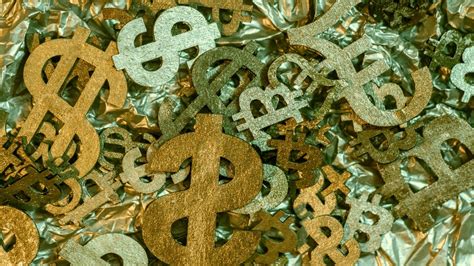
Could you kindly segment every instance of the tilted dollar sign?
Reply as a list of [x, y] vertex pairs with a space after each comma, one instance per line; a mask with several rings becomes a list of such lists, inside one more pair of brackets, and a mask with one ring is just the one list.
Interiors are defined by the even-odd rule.
[[[365, 191], [359, 199], [350, 197], [346, 198], [346, 201], [351, 207], [345, 226], [345, 234], [344, 239], [349, 240], [356, 232], [360, 231], [364, 233], [368, 236], [368, 242], [359, 243], [361, 251], [366, 252], [372, 252], [378, 249], [381, 244], [381, 236], [391, 230], [394, 219], [390, 212], [379, 205], [381, 198], [378, 194], [374, 195], [371, 202], [368, 202], [369, 193]], [[366, 211], [378, 217], [378, 220], [372, 224], [366, 223], [361, 221]]]
[[[184, 161], [188, 158], [192, 158], [191, 178], [193, 182], [188, 190], [171, 194], [158, 199], [149, 205], [144, 214], [143, 227], [143, 238], [150, 251], [161, 260], [168, 264], [187, 265], [224, 265], [237, 264], [243, 262], [253, 254], [259, 242], [259, 233], [255, 232], [234, 231], [231, 239], [221, 247], [215, 247], [214, 241], [216, 221], [216, 214], [242, 207], [253, 199], [260, 190], [262, 183], [262, 165], [259, 155], [250, 145], [237, 138], [221, 133], [222, 116], [214, 115], [201, 115], [197, 116], [196, 132], [179, 135], [164, 144], [149, 157], [149, 170], [163, 172], [177, 172]], [[188, 219], [187, 239], [186, 246], [181, 245], [172, 237], [171, 230], [173, 222], [184, 218]], [[219, 167], [221, 158], [228, 160], [234, 167], [235, 172], [231, 181], [223, 185], [218, 185]]]
[[[51, 148], [52, 157], [61, 157], [67, 150], [76, 135], [81, 142], [81, 152], [74, 165], [78, 170], [81, 177], [92, 169], [98, 158], [100, 149], [99, 138], [93, 126], [89, 124], [85, 116], [105, 82], [109, 83], [109, 91], [107, 103], [113, 106], [122, 106], [125, 101], [127, 92], [127, 84], [124, 75], [113, 67], [111, 56], [117, 52], [114, 42], [110, 44], [105, 52], [93, 46], [86, 43], [90, 31], [83, 28], [77, 28], [73, 39], [57, 39], [42, 44], [35, 49], [26, 62], [24, 70], [25, 84], [33, 98], [33, 107], [18, 136], [26, 136], [28, 143], [32, 140], [47, 113], [51, 113], [64, 124], [61, 128]], [[95, 67], [94, 71], [78, 99], [73, 106], [60, 97], [60, 91], [69, 73], [74, 66], [77, 59], [83, 60]], [[54, 56], [62, 56], [47, 83], [43, 79], [42, 70], [44, 65]]]
[[[132, 79], [137, 83], [144, 86], [156, 86], [164, 84], [170, 80], [175, 76], [180, 64], [179, 52], [193, 47], [198, 47], [199, 52], [198, 56], [206, 51], [215, 47], [214, 39], [221, 37], [216, 23], [208, 24], [204, 16], [198, 11], [189, 7], [179, 6], [167, 10], [161, 14], [154, 24], [154, 30], [155, 42], [140, 46], [136, 48], [134, 42], [138, 35], [146, 32], [145, 24], [142, 18], [135, 19], [124, 26], [118, 37], [118, 46], [120, 54], [114, 56], [113, 59], [118, 70], [125, 69]], [[153, 72], [145, 69], [142, 64], [160, 58], [162, 59], [162, 66]], [[174, 25], [179, 23], [184, 23], [190, 27], [190, 31], [173, 36], [172, 30]], [[191, 66], [194, 60], [188, 60], [188, 66]]]
[[[215, 114], [220, 114], [226, 117], [230, 117], [238, 111], [238, 96], [248, 87], [263, 85], [262, 73], [265, 65], [253, 54], [257, 50], [258, 46], [255, 42], [251, 42], [241, 50], [234, 47], [219, 47], [211, 50], [205, 53], [196, 60], [192, 70], [193, 84], [198, 95], [190, 105], [178, 116], [174, 118], [173, 106], [169, 101], [165, 100], [159, 110], [159, 125], [162, 135], [155, 146], [159, 146], [166, 141], [179, 134], [183, 129], [195, 116], [202, 108], [206, 106]], [[234, 98], [227, 104], [222, 101], [218, 94], [235, 74], [242, 69], [246, 69], [254, 77], [245, 81], [241, 80], [238, 86], [233, 94]], [[209, 79], [208, 70], [210, 67], [222, 61], [230, 61], [214, 79]], [[224, 128], [227, 134], [231, 134], [226, 127], [226, 120], [224, 120]]]
[[[224, 0], [178, 0], [178, 4], [198, 4], [196, 5], [212, 8], [212, 17], [215, 22], [219, 22], [222, 24], [223, 34], [227, 36], [231, 35], [237, 31], [240, 25], [240, 22], [249, 22], [252, 20], [251, 16], [243, 14], [242, 10], [243, 11], [251, 12], [254, 6], [250, 5], [245, 5], [242, 0], [234, 0], [230, 1]], [[233, 11], [229, 22], [223, 22], [221, 18], [221, 10], [226, 10]]]

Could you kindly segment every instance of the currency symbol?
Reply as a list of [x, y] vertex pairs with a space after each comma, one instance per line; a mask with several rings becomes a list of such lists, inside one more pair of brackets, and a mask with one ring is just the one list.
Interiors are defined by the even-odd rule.
[[[64, 123], [51, 148], [52, 157], [60, 157], [65, 153], [74, 137], [77, 136], [81, 142], [81, 152], [77, 160], [74, 164], [82, 177], [92, 169], [99, 155], [99, 139], [95, 130], [88, 122], [85, 116], [105, 82], [108, 82], [109, 90], [108, 104], [115, 106], [120, 106], [125, 102], [127, 84], [123, 74], [114, 69], [110, 58], [116, 51], [115, 44], [111, 43], [105, 52], [93, 46], [86, 43], [89, 31], [83, 28], [77, 28], [72, 40], [58, 39], [44, 43], [36, 48], [26, 61], [24, 73], [26, 86], [33, 97], [34, 105], [26, 121], [19, 132], [19, 136], [26, 136], [27, 142], [30, 142], [41, 124], [43, 119], [47, 113], [51, 113]], [[58, 95], [64, 81], [78, 57], [95, 67], [94, 72], [73, 107]], [[61, 57], [50, 79], [45, 84], [42, 74], [43, 65], [51, 58], [59, 55]]]
[[13, 176], [17, 174], [21, 169], [25, 168], [29, 164], [28, 160], [24, 160], [28, 157], [25, 153], [18, 140], [13, 141], [9, 141], [9, 138], [6, 136], [2, 136], [0, 139], [0, 173], [6, 176], [12, 175]]
[[[336, 208], [336, 196], [332, 188], [321, 193], [327, 196], [323, 196], [324, 202], [316, 195], [323, 188], [324, 182], [324, 178], [319, 178], [317, 183], [311, 187], [302, 189], [300, 193], [294, 202], [293, 206], [296, 214], [303, 219], [302, 223], [306, 231], [313, 240], [317, 243], [317, 247], [310, 254], [310, 261], [312, 265], [324, 265], [324, 259], [327, 255], [336, 265], [340, 263], [349, 264], [353, 264], [359, 258], [360, 252], [358, 244], [353, 238], [343, 244], [348, 248], [345, 256], [337, 248], [341, 242], [343, 235], [343, 228], [337, 219], [329, 216]], [[330, 237], [323, 232], [323, 228], [330, 229]], [[309, 204], [313, 211], [311, 214], [306, 210]], [[333, 191], [328, 194], [327, 191]]]
[[294, 80], [293, 85], [301, 87], [305, 80], [309, 77], [311, 80], [311, 82], [306, 89], [306, 93], [314, 93], [317, 89], [318, 85], [329, 86], [335, 86], [335, 81], [328, 79], [321, 74], [316, 71], [314, 63], [307, 60], [303, 57], [297, 54], [288, 53], [281, 56], [274, 61], [270, 66], [268, 70], [268, 77], [271, 88], [276, 88], [282, 84], [277, 76], [279, 67], [286, 63], [292, 63], [299, 67], [301, 71]]
[[244, 207], [233, 211], [235, 212], [245, 214], [252, 214], [257, 212], [263, 209], [268, 210], [277, 207], [285, 198], [287, 194], [288, 190], [288, 184], [285, 173], [279, 168], [275, 166], [267, 164], [264, 164], [263, 167], [264, 177], [264, 181], [270, 183], [270, 191], [265, 197], [260, 193], [255, 199]]
[[0, 202], [4, 203], [8, 202], [9, 204], [23, 208], [38, 208], [55, 201], [61, 196], [61, 192], [57, 186], [62, 182], [61, 178], [56, 175], [52, 175], [50, 171], [46, 170], [39, 172], [32, 166], [27, 166], [26, 169], [27, 175], [22, 177], [17, 181], [3, 189], [0, 189]]
[[[85, 87], [90, 77], [89, 71], [90, 72], [94, 71], [94, 67], [86, 62], [84, 61], [79, 61], [73, 66], [72, 70], [64, 82], [65, 85], [77, 78], [77, 86], [82, 89]], [[31, 54], [40, 44], [39, 33], [35, 33], [32, 35], [26, 36], [27, 40], [31, 37], [31, 41], [27, 43], [28, 49]], [[55, 70], [55, 66], [51, 60], [49, 60], [44, 63], [44, 72], [48, 80], [52, 77], [53, 73]], [[91, 43], [95, 45], [100, 45], [100, 40], [93, 35]], [[51, 37], [46, 37], [45, 42], [51, 41]]]
[[[360, 0], [345, 1], [336, 2], [331, 9], [320, 18], [311, 24], [298, 28], [289, 30], [288, 33], [291, 45], [299, 45], [308, 47], [322, 54], [326, 59], [318, 65], [318, 68], [324, 68], [329, 72], [335, 69], [340, 79], [350, 83], [344, 90], [336, 95], [340, 98], [345, 98], [360, 118], [369, 123], [376, 126], [393, 126], [402, 124], [409, 120], [421, 112], [427, 104], [430, 99], [432, 90], [431, 77], [428, 68], [424, 68], [412, 73], [416, 89], [412, 98], [405, 107], [394, 110], [385, 110], [374, 105], [365, 93], [363, 86], [390, 68], [384, 61], [379, 60], [370, 65], [359, 72], [357, 72], [352, 63], [351, 59], [360, 55], [371, 48], [371, 42], [369, 38], [365, 36], [341, 50], [335, 43], [319, 38], [313, 38], [313, 36], [323, 31], [336, 23], [340, 17], [346, 13], [355, 5], [361, 2]], [[386, 84], [381, 90], [390, 90], [392, 96], [403, 93], [399, 87], [394, 84]]]
[[132, 238], [125, 235], [114, 233], [111, 233], [102, 235], [93, 239], [83, 246], [75, 242], [75, 240], [71, 239], [65, 244], [59, 254], [61, 256], [65, 259], [72, 265], [102, 265], [106, 266], [111, 265], [101, 258], [101, 257], [107, 254], [116, 254], [121, 258], [123, 265], [140, 265], [144, 266], [148, 265], [148, 259], [144, 248], [136, 241]]
[[[258, 49], [257, 43], [251, 42], [242, 50], [232, 47], [219, 47], [211, 50], [205, 53], [197, 59], [193, 67], [192, 72], [193, 81], [198, 96], [175, 120], [173, 116], [173, 105], [168, 101], [164, 101], [159, 110], [159, 127], [163, 134], [158, 141], [157, 146], [159, 146], [166, 141], [179, 134], [183, 129], [203, 107], [207, 106], [213, 113], [222, 114], [226, 116], [230, 116], [238, 111], [238, 104], [237, 99], [243, 90], [248, 87], [263, 85], [262, 74], [265, 65], [256, 57], [252, 54]], [[227, 105], [217, 94], [242, 67], [248, 70], [254, 77], [247, 83], [241, 80], [238, 87], [234, 91], [235, 100], [231, 100]], [[223, 67], [222, 71], [211, 81], [208, 80], [208, 75], [207, 70], [214, 64], [225, 60], [230, 60], [231, 62]], [[224, 121], [224, 128], [227, 134], [232, 134], [226, 125], [230, 122]]]
[[[296, 133], [296, 142], [294, 139], [294, 133], [291, 131], [286, 131], [285, 140], [272, 139], [267, 142], [269, 146], [277, 149], [277, 164], [286, 171], [290, 170], [295, 170], [299, 171], [300, 178], [296, 182], [296, 187], [301, 188], [312, 186], [314, 176], [313, 171], [322, 164], [322, 152], [316, 147], [304, 143], [305, 137], [304, 133]], [[297, 157], [292, 156], [292, 151], [298, 151]], [[300, 159], [304, 159], [304, 162], [296, 162]]]
[[[141, 157], [142, 157], [139, 147], [133, 149], [126, 153], [123, 159], [122, 167], [123, 171], [120, 175], [122, 182], [126, 183], [127, 181], [137, 192], [144, 193], [151, 193], [156, 191], [160, 189], [165, 183], [167, 176], [165, 173], [148, 173], [146, 170], [147, 164], [143, 164], [135, 168], [135, 161]], [[190, 170], [189, 165], [187, 168], [181, 169], [175, 174], [171, 175], [172, 179], [175, 184], [184, 179], [188, 176]], [[148, 182], [142, 181], [142, 177], [148, 176], [152, 175], [152, 180]]]
[[66, 224], [72, 222], [77, 225], [79, 225], [84, 217], [106, 203], [110, 201], [114, 203], [119, 202], [119, 195], [115, 192], [122, 184], [118, 181], [113, 183], [113, 177], [115, 176], [115, 172], [111, 171], [104, 175], [97, 171], [94, 170], [82, 179], [84, 183], [89, 180], [95, 183], [99, 187], [101, 191], [91, 197], [86, 194], [83, 199], [83, 203], [72, 210], [66, 213], [64, 217], [58, 221], [62, 224]]
[[62, 199], [50, 204], [45, 205], [45, 210], [49, 212], [54, 215], [58, 215], [67, 213], [73, 210], [79, 203], [81, 198], [82, 190], [81, 186], [78, 181], [74, 178], [69, 178], [63, 181], [64, 184], [70, 188], [70, 192], [67, 196]]
[[423, 160], [430, 168], [437, 180], [426, 186], [422, 190], [416, 191], [407, 183], [401, 174], [401, 165], [403, 157], [387, 165], [380, 169], [381, 175], [385, 183], [380, 192], [383, 196], [388, 197], [394, 196], [399, 202], [394, 209], [395, 213], [401, 217], [406, 216], [414, 221], [416, 227], [422, 231], [426, 231], [433, 225], [434, 221], [430, 214], [433, 211], [441, 204], [450, 199], [455, 197], [463, 191], [474, 186], [474, 180], [471, 175], [474, 171], [474, 161], [471, 160], [457, 167], [448, 165], [441, 155], [442, 144], [451, 139], [455, 139], [466, 145], [467, 149], [474, 150], [474, 131], [468, 123], [461, 119], [448, 116], [442, 116], [434, 120], [425, 127], [423, 134], [424, 142], [410, 150], [406, 154], [406, 158], [417, 158]]
[[[128, 152], [139, 145], [133, 142], [131, 135], [126, 129], [118, 127], [112, 127], [104, 130], [100, 135], [100, 139], [101, 153], [98, 162], [104, 169], [109, 170], [113, 170], [117, 164], [124, 156]], [[152, 136], [146, 133], [146, 138], [151, 142], [155, 141]]]
[[[389, 129], [370, 129], [359, 132], [356, 139], [350, 142], [351, 147], [360, 145], [353, 154], [356, 158], [368, 153], [372, 159], [380, 163], [387, 164], [397, 159], [400, 154], [400, 150], [408, 150], [412, 148], [420, 141], [421, 137], [417, 134], [416, 130], [424, 125], [422, 122], [418, 122], [405, 129], [405, 136], [401, 139], [397, 138], [396, 134]], [[386, 142], [381, 144], [386, 144], [383, 149], [379, 149], [379, 147], [373, 144], [372, 140], [376, 141], [376, 137], [384, 135]]]
[[[296, 233], [290, 229], [290, 225], [294, 222], [294, 217], [288, 217], [283, 223], [281, 220], [286, 213], [279, 211], [273, 215], [274, 216], [262, 211], [257, 213], [259, 219], [261, 220], [253, 230], [260, 231], [264, 232], [262, 236], [262, 240], [267, 249], [267, 252], [262, 254], [258, 254], [256, 258], [255, 257], [255, 262], [259, 264], [264, 264], [268, 265], [274, 263], [277, 258], [279, 257], [279, 253], [294, 252], [296, 248], [296, 242], [297, 240]], [[283, 236], [283, 241], [276, 241], [271, 238], [272, 229], [278, 230]]]
[[[283, 86], [273, 89], [268, 88], [264, 90], [257, 87], [253, 87], [246, 90], [239, 96], [239, 105], [242, 110], [238, 113], [233, 115], [232, 118], [235, 121], [242, 119], [246, 122], [237, 126], [237, 130], [240, 132], [248, 129], [251, 133], [257, 145], [264, 151], [271, 149], [267, 145], [267, 141], [272, 138], [269, 134], [265, 133], [262, 129], [292, 117], [298, 122], [304, 121], [299, 110], [307, 106], [307, 101], [295, 99], [303, 94], [300, 90], [292, 91]], [[265, 115], [258, 117], [253, 116], [251, 103], [256, 100], [261, 102], [266, 111]], [[273, 101], [279, 97], [278, 96], [282, 97], [284, 102], [284, 107], [278, 108], [279, 101]]]
[[[118, 36], [118, 46], [120, 54], [113, 56], [113, 58], [116, 68], [120, 70], [125, 69], [132, 79], [137, 83], [141, 85], [150, 87], [162, 85], [170, 80], [175, 76], [178, 69], [180, 61], [179, 52], [183, 50], [197, 46], [199, 50], [198, 58], [203, 53], [215, 47], [214, 39], [220, 38], [220, 34], [216, 24], [208, 24], [203, 15], [198, 11], [192, 8], [183, 6], [177, 6], [163, 12], [156, 20], [154, 26], [154, 30], [155, 42], [140, 46], [135, 48], [134, 41], [138, 35], [146, 32], [145, 24], [142, 18], [138, 18], [125, 25]], [[143, 63], [158, 59], [162, 58], [162, 64], [160, 68], [151, 72], [143, 67]], [[191, 29], [187, 32], [173, 36], [172, 31], [173, 26], [178, 23], [186, 23]], [[187, 61], [189, 67], [193, 64], [194, 59]]]
[[[298, 197], [294, 200], [294, 204], [293, 204], [295, 212], [300, 218], [312, 217], [316, 216], [329, 215], [335, 209], [336, 205], [336, 197], [335, 193], [327, 194], [324, 198], [324, 203], [320, 200], [317, 194], [322, 188], [324, 184], [324, 179], [320, 178], [316, 184], [310, 187], [302, 189]], [[307, 205], [313, 209], [313, 213], [309, 213], [307, 209]]]
[[[381, 196], [377, 194], [372, 197], [372, 203], [368, 202], [369, 193], [365, 191], [359, 199], [347, 197], [346, 201], [351, 207], [345, 226], [346, 227], [344, 239], [349, 239], [355, 234], [361, 232], [366, 234], [368, 241], [363, 243], [359, 243], [361, 251], [366, 252], [372, 252], [378, 249], [381, 244], [381, 236], [391, 230], [394, 219], [390, 212], [379, 205], [381, 198]], [[364, 213], [369, 213], [377, 217], [376, 223], [372, 223], [369, 221], [365, 222], [361, 222], [362, 218], [360, 217], [365, 217]]]
[[[241, 22], [251, 22], [252, 18], [250, 16], [243, 14], [242, 10], [243, 11], [250, 12], [254, 9], [252, 5], [247, 5], [243, 4], [243, 0], [225, 1], [227, 0], [178, 0], [178, 4], [196, 4], [205, 7], [212, 8], [212, 17], [215, 22], [221, 22], [223, 29], [223, 34], [227, 36], [231, 35], [237, 31]], [[228, 10], [232, 11], [232, 15], [230, 17], [230, 21], [221, 21], [221, 15], [220, 10]]]
[[[351, 239], [343, 243], [346, 247], [347, 251], [345, 255], [337, 248], [339, 246], [343, 237], [343, 228], [337, 219], [331, 216], [322, 216], [314, 219], [301, 221], [309, 236], [317, 243], [317, 246], [310, 254], [311, 265], [325, 265], [324, 260], [327, 255], [336, 265], [353, 265], [359, 259], [360, 251], [358, 243], [355, 239]], [[323, 228], [329, 229], [331, 236], [327, 236], [323, 230]]]
[[465, 49], [463, 55], [463, 59], [464, 63], [460, 63], [454, 66], [452, 70], [451, 78], [451, 82], [456, 85], [456, 87], [463, 91], [464, 93], [461, 101], [467, 103], [471, 97], [474, 93], [474, 84], [466, 80], [468, 74], [474, 73], [474, 46]]
[[346, 195], [351, 191], [345, 185], [345, 183], [351, 175], [349, 172], [345, 171], [341, 174], [337, 173], [332, 166], [328, 165], [327, 165], [323, 167], [322, 166], [322, 171], [325, 173], [326, 177], [330, 182], [330, 186], [323, 190], [321, 193], [322, 196], [325, 197], [334, 192], [338, 190], [344, 194]]
[[[224, 265], [241, 263], [251, 256], [257, 247], [260, 238], [257, 232], [234, 231], [232, 238], [224, 245], [216, 248], [214, 240], [217, 213], [236, 209], [245, 205], [255, 197], [260, 190], [262, 183], [262, 166], [260, 158], [256, 151], [248, 144], [240, 139], [223, 134], [221, 130], [222, 116], [208, 115], [198, 114], [195, 132], [181, 135], [174, 138], [164, 144], [152, 153], [149, 160], [149, 171], [168, 172], [178, 172], [183, 161], [192, 157], [191, 170], [192, 187], [184, 191], [173, 193], [160, 198], [151, 203], [145, 211], [143, 223], [143, 238], [150, 251], [161, 260], [169, 264]], [[187, 237], [186, 246], [181, 245], [171, 236], [171, 227], [174, 222], [183, 218], [188, 218]], [[234, 172], [232, 180], [224, 185], [218, 184], [220, 158], [226, 158], [234, 167]], [[163, 215], [163, 211], [171, 208], [175, 211]]]
[[[442, 67], [450, 69], [454, 66], [460, 62], [463, 53], [466, 47], [470, 46], [474, 41], [474, 34], [469, 34], [464, 38], [458, 31], [454, 30], [450, 30], [442, 35], [436, 47], [435, 52], [427, 53], [433, 58], [429, 66], [430, 70], [434, 72], [438, 70], [439, 67]], [[455, 48], [455, 51], [451, 50]], [[454, 53], [451, 55], [452, 52]]]
[[0, 245], [0, 260], [3, 265], [27, 265], [31, 263], [36, 256], [39, 245], [39, 235], [36, 226], [30, 217], [24, 213], [14, 208], [7, 206], [0, 206], [0, 229], [4, 229], [13, 233], [16, 239], [16, 241], [10, 250], [5, 250], [3, 245]]

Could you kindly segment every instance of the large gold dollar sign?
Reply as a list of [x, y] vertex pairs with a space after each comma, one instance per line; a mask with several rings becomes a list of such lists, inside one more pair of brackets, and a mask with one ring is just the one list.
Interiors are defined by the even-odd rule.
[[[262, 182], [262, 164], [258, 154], [250, 145], [237, 138], [226, 135], [221, 132], [222, 117], [215, 115], [197, 115], [196, 132], [181, 135], [174, 138], [164, 144], [149, 156], [149, 171], [170, 172], [178, 172], [183, 161], [192, 157], [192, 167], [191, 174], [192, 184], [188, 190], [167, 195], [151, 203], [145, 212], [143, 223], [143, 237], [146, 244], [153, 254], [166, 263], [174, 265], [229, 265], [241, 263], [253, 254], [259, 241], [259, 234], [255, 232], [234, 231], [232, 238], [221, 247], [215, 247], [214, 239], [217, 213], [228, 211], [244, 206], [254, 198], [260, 190]], [[171, 227], [174, 222], [184, 218], [188, 218], [187, 237], [186, 246], [181, 245], [171, 236]], [[220, 158], [224, 158], [232, 163], [234, 167], [234, 174], [231, 181], [223, 185], [218, 184]]]
[[[57, 39], [42, 44], [35, 49], [26, 62], [24, 72], [25, 84], [33, 98], [33, 108], [18, 135], [26, 137], [29, 143], [40, 127], [46, 114], [50, 113], [60, 120], [63, 124], [51, 148], [52, 157], [60, 157], [67, 151], [68, 147], [75, 136], [79, 138], [81, 144], [79, 157], [74, 165], [79, 171], [80, 176], [83, 176], [92, 169], [99, 155], [99, 138], [93, 126], [89, 124], [85, 116], [102, 87], [107, 81], [110, 93], [106, 102], [113, 106], [122, 106], [126, 98], [127, 84], [124, 75], [113, 67], [111, 56], [117, 53], [115, 43], [111, 43], [105, 52], [93, 46], [86, 43], [90, 31], [83, 28], [77, 28], [73, 39]], [[94, 66], [95, 70], [73, 107], [58, 95], [69, 73], [78, 59], [81, 59]], [[62, 56], [47, 83], [43, 80], [42, 71], [44, 65], [54, 56]]]

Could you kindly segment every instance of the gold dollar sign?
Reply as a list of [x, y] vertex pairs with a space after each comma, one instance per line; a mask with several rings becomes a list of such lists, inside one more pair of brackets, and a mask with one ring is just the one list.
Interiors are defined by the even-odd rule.
[[[127, 84], [124, 75], [113, 67], [111, 56], [117, 53], [115, 43], [111, 43], [105, 52], [93, 46], [86, 43], [90, 31], [83, 28], [77, 28], [73, 39], [56, 39], [42, 44], [35, 49], [26, 62], [24, 72], [25, 84], [33, 98], [33, 107], [18, 136], [26, 136], [28, 144], [42, 125], [43, 118], [50, 113], [60, 120], [63, 124], [51, 148], [52, 157], [60, 157], [67, 151], [68, 147], [75, 136], [79, 138], [81, 144], [79, 157], [74, 165], [82, 177], [91, 170], [96, 162], [99, 155], [99, 138], [93, 126], [89, 124], [85, 116], [103, 86], [107, 81], [110, 93], [106, 103], [112, 106], [122, 106], [126, 98]], [[78, 59], [85, 61], [96, 68], [73, 106], [59, 96], [61, 90], [69, 73]], [[42, 72], [43, 67], [52, 57], [62, 56], [54, 71], [46, 83], [43, 79]]]
[[[262, 164], [259, 156], [251, 146], [238, 138], [221, 133], [222, 116], [201, 114], [196, 117], [196, 132], [179, 135], [167, 142], [149, 156], [149, 171], [170, 172], [178, 172], [183, 161], [192, 157], [192, 165], [191, 174], [192, 184], [188, 190], [167, 195], [151, 203], [145, 211], [143, 225], [143, 236], [145, 243], [154, 255], [166, 263], [173, 265], [229, 265], [241, 263], [253, 254], [259, 242], [259, 233], [255, 232], [234, 231], [231, 239], [224, 246], [216, 247], [214, 241], [216, 221], [216, 214], [245, 206], [249, 202], [259, 193], [262, 183]], [[181, 245], [172, 237], [171, 230], [173, 222], [184, 218], [188, 219], [186, 246]], [[218, 185], [219, 165], [221, 157], [227, 159], [234, 167], [234, 174], [231, 181], [222, 185]]]

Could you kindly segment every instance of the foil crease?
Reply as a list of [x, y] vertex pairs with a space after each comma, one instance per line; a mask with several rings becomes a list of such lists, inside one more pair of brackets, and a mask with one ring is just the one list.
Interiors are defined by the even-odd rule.
[[[26, 39], [27, 34], [39, 33], [43, 36], [50, 34], [56, 37], [71, 37], [77, 26], [89, 27], [93, 33], [105, 41], [115, 40], [114, 22], [102, 20], [101, 13], [102, 8], [129, 9], [138, 2], [127, 0], [101, 1], [59, 1], [27, 0], [21, 1], [7, 0], [0, 3], [0, 109], [8, 114], [6, 125], [7, 132], [17, 127], [16, 121], [23, 121], [31, 108], [31, 99], [22, 81], [22, 67], [28, 54]], [[395, 79], [407, 93], [413, 91], [409, 73], [423, 66], [422, 55], [426, 39], [440, 37], [448, 28], [442, 24], [447, 21], [451, 27], [467, 32], [474, 32], [474, 5], [471, 0], [432, 1], [432, 15], [424, 19], [417, 25], [397, 31], [369, 17], [362, 7], [369, 1], [363, 3], [346, 15], [338, 27], [329, 29], [320, 36], [344, 47], [364, 35], [371, 39], [372, 46], [360, 63], [364, 66], [382, 58], [391, 69], [376, 79], [379, 85]], [[410, 265], [421, 264], [444, 265], [470, 265], [474, 259], [474, 240], [472, 236], [474, 189], [461, 193], [458, 197], [443, 204], [436, 212], [437, 224], [425, 233], [412, 230], [404, 220], [397, 218], [390, 232], [383, 236], [381, 248], [374, 254], [362, 254], [357, 265]], [[82, 244], [98, 235], [106, 233], [126, 233], [144, 246], [140, 231], [144, 210], [155, 198], [167, 194], [165, 189], [152, 194], [139, 194], [127, 185], [118, 191], [121, 204], [106, 204], [84, 219], [84, 227], [72, 225], [62, 226], [50, 214], [40, 211], [27, 211], [37, 226], [42, 241], [33, 265], [63, 263], [57, 254], [67, 240], [73, 239]], [[288, 49], [285, 31], [311, 22], [330, 8], [334, 1], [316, 0], [253, 0], [252, 22], [244, 23], [236, 34], [218, 40], [218, 45], [242, 45], [255, 39], [260, 46], [257, 56], [267, 64]], [[127, 102], [124, 108], [103, 107], [107, 112], [101, 116], [88, 115], [89, 120], [99, 132], [105, 128], [119, 125], [140, 133], [146, 132], [155, 133], [159, 131], [156, 125], [157, 111], [163, 99], [181, 93], [190, 87], [189, 69], [181, 69], [177, 78], [165, 85], [154, 88], [145, 88], [129, 83]], [[351, 190], [350, 196], [361, 195], [363, 191], [374, 192], [381, 184], [381, 179], [374, 165], [368, 165], [350, 156], [351, 148], [348, 143], [352, 137], [342, 131], [348, 125], [337, 122], [341, 115], [335, 112], [326, 120], [332, 126], [327, 134], [332, 142], [324, 151], [325, 157], [334, 165], [350, 172], [353, 176], [346, 184]], [[439, 79], [433, 72], [435, 91], [429, 106], [422, 112], [424, 117], [434, 117], [447, 114], [461, 117], [473, 124], [472, 105], [460, 103], [460, 92], [450, 83]], [[403, 173], [413, 186], [423, 186], [423, 169], [410, 169]], [[287, 199], [275, 209], [291, 213], [291, 205]], [[229, 228], [224, 225], [218, 228], [219, 235], [223, 238], [230, 236]], [[301, 263], [299, 256], [287, 255], [288, 263], [292, 265]], [[446, 160], [455, 160], [454, 152], [447, 149], [445, 153]], [[290, 75], [291, 69], [287, 69], [280, 74], [281, 81]], [[176, 100], [176, 110], [183, 108], [181, 100]], [[298, 233], [299, 244], [305, 235]], [[390, 209], [394, 207], [386, 203], [385, 208]], [[183, 52], [183, 57], [190, 56]], [[87, 187], [82, 183], [85, 192]]]

